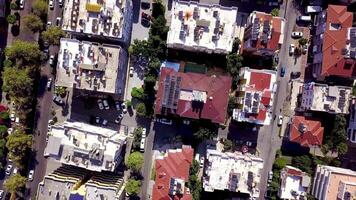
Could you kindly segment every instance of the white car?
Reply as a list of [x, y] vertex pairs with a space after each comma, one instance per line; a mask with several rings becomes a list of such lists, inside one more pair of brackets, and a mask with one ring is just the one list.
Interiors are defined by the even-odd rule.
[[25, 0], [20, 0], [19, 5], [19, 6], [21, 10], [24, 9]]
[[203, 168], [204, 167], [204, 163], [205, 159], [204, 157], [200, 157], [200, 168]]
[[12, 122], [14, 122], [16, 117], [15, 116], [15, 112], [13, 110], [10, 115], [10, 118]]
[[52, 82], [52, 78], [49, 78], [47, 82], [47, 90], [50, 91], [51, 90]]
[[115, 106], [117, 111], [120, 111], [121, 110], [120, 103], [119, 101], [115, 101]]
[[134, 72], [134, 68], [132, 67], [130, 67], [129, 70], [129, 76], [132, 77]]
[[61, 8], [63, 5], [63, 0], [58, 0], [58, 3]]
[[292, 32], [291, 37], [294, 38], [299, 38], [303, 37], [303, 33], [301, 32]]
[[281, 126], [283, 122], [283, 116], [279, 115], [278, 118], [278, 124], [277, 122], [278, 126]]
[[33, 181], [34, 174], [34, 170], [30, 170], [28, 175], [28, 179], [29, 181]]
[[171, 120], [169, 120], [165, 118], [160, 118], [162, 119], [157, 118], [156, 121], [160, 123], [168, 125], [172, 125], [173, 121]]
[[5, 171], [6, 175], [10, 175], [13, 167], [10, 163], [9, 166], [8, 164]]
[[292, 55], [294, 54], [295, 49], [295, 45], [294, 44], [290, 44], [289, 50], [289, 54]]
[[18, 168], [16, 166], [13, 171], [13, 173], [14, 175], [18, 173]]
[[105, 98], [103, 101], [104, 108], [107, 110], [110, 109], [108, 102]]
[[60, 26], [61, 24], [61, 19], [62, 21], [61, 17], [57, 17], [56, 20], [56, 26]]
[[2, 199], [4, 195], [4, 190], [0, 190], [0, 199]]
[[98, 99], [97, 102], [99, 109], [102, 110], [104, 109], [103, 101], [100, 99]]
[[273, 176], [273, 172], [271, 171], [269, 171], [268, 177], [268, 181], [269, 183], [272, 182]]
[[54, 8], [54, 0], [49, 0], [49, 6], [52, 11]]
[[7, 133], [9, 134], [7, 135], [11, 135], [13, 131], [13, 128], [8, 128]]
[[146, 133], [146, 129], [144, 128], [143, 127], [141, 138], [140, 147], [140, 151], [143, 152], [144, 152], [145, 148]]
[[51, 66], [54, 65], [54, 55], [51, 55], [49, 59], [49, 63]]
[[127, 112], [126, 104], [124, 102], [121, 104], [122, 112], [125, 113]]

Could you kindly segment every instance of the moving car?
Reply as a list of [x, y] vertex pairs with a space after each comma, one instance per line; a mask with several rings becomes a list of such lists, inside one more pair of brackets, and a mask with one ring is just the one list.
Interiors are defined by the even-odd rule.
[[98, 99], [97, 102], [99, 109], [102, 110], [104, 109], [103, 101], [100, 99]]
[[49, 6], [52, 11], [54, 8], [54, 0], [49, 0]]
[[283, 116], [279, 115], [278, 117], [278, 121], [277, 125], [280, 126], [282, 125], [283, 121]]
[[57, 104], [59, 105], [63, 105], [64, 102], [63, 101], [59, 96], [55, 95], [53, 97], [53, 101]]
[[301, 32], [292, 32], [291, 36], [293, 37], [291, 38], [299, 38], [303, 37], [303, 33]]
[[289, 49], [289, 54], [292, 55], [294, 54], [295, 49], [295, 45], [294, 44], [290, 44]]
[[13, 167], [10, 163], [9, 166], [8, 164], [5, 171], [6, 175], [10, 175]]
[[105, 98], [102, 102], [103, 102], [104, 107], [106, 110], [110, 109], [108, 102]]
[[284, 77], [285, 73], [285, 67], [281, 67], [280, 74], [281, 77]]
[[29, 181], [33, 181], [34, 174], [34, 170], [30, 170], [28, 175], [28, 179]]
[[129, 69], [129, 76], [132, 77], [133, 75], [134, 69], [135, 68], [131, 67]]
[[47, 90], [50, 91], [51, 90], [52, 82], [52, 78], [49, 78], [47, 82]]

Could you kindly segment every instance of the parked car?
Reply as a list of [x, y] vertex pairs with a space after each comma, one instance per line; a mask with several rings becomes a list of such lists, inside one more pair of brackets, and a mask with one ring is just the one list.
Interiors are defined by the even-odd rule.
[[54, 8], [54, 0], [49, 0], [49, 6], [52, 11]]
[[271, 171], [269, 171], [268, 178], [268, 183], [272, 182], [273, 176], [273, 172]]
[[121, 105], [121, 108], [123, 113], [127, 113], [126, 103], [125, 105], [124, 101]]
[[120, 123], [121, 119], [122, 121], [123, 115], [121, 112], [115, 120], [115, 123], [118, 123], [116, 124]]
[[19, 6], [21, 10], [24, 9], [25, 0], [20, 0], [19, 2]]
[[294, 44], [290, 44], [289, 49], [289, 54], [292, 55], [294, 54], [295, 49], [295, 45]]
[[278, 116], [278, 121], [277, 125], [280, 126], [282, 125], [283, 121], [283, 116], [281, 115]]
[[291, 37], [294, 38], [302, 38], [303, 37], [303, 33], [301, 32], [292, 32]]
[[146, 133], [146, 129], [144, 128], [143, 128], [141, 137], [140, 146], [140, 151], [143, 152], [144, 152], [145, 148]]
[[28, 175], [28, 179], [29, 181], [33, 181], [34, 174], [34, 170], [30, 170]]
[[50, 91], [51, 90], [52, 82], [52, 78], [49, 78], [47, 82], [47, 90]]
[[8, 164], [5, 171], [6, 175], [10, 175], [13, 167], [10, 163], [9, 166]]
[[2, 199], [4, 195], [4, 190], [0, 190], [0, 199]]
[[54, 57], [55, 59], [54, 55], [51, 55], [49, 59], [49, 63], [52, 67], [54, 64]]
[[58, 0], [58, 4], [61, 8], [63, 5], [63, 0]]
[[108, 110], [110, 109], [108, 102], [106, 99], [102, 99], [104, 100], [102, 101], [105, 109]]
[[16, 117], [15, 116], [15, 112], [13, 110], [10, 115], [10, 118], [12, 122], [14, 122]]
[[134, 68], [132, 67], [130, 67], [129, 70], [129, 76], [132, 77], [134, 72]]
[[60, 26], [61, 24], [61, 19], [62, 21], [61, 17], [57, 17], [56, 20], [56, 26]]
[[297, 21], [311, 22], [312, 20], [310, 15], [306, 15], [308, 16], [299, 16], [297, 17]]
[[9, 134], [7, 135], [11, 135], [13, 131], [13, 128], [8, 128], [7, 133]]
[[202, 155], [202, 157], [200, 157], [200, 168], [203, 168], [204, 166], [205, 159]]
[[151, 27], [150, 26], [150, 21], [144, 18], [141, 18], [141, 22], [142, 26], [146, 27], [147, 28]]
[[284, 77], [285, 73], [285, 67], [281, 67], [280, 74], [281, 77]]
[[115, 106], [117, 111], [120, 111], [121, 109], [120, 102], [119, 101], [115, 101]]
[[301, 72], [291, 72], [291, 78], [294, 79], [299, 78], [301, 74]]
[[152, 21], [151, 20], [152, 17], [148, 14], [144, 12], [142, 12], [141, 15], [141, 17], [148, 20], [148, 21]]
[[18, 172], [18, 168], [16, 166], [13, 170], [13, 175], [16, 175]]
[[61, 105], [65, 104], [64, 103], [62, 99], [60, 99], [62, 98], [56, 95], [53, 96], [53, 100], [56, 104]]
[[304, 54], [306, 54], [308, 50], [308, 45], [303, 45], [302, 52]]
[[100, 99], [98, 99], [97, 102], [99, 109], [102, 110], [104, 109], [103, 101]]
[[50, 22], [49, 20], [47, 23], [47, 28], [51, 26], [52, 24], [51, 20]]

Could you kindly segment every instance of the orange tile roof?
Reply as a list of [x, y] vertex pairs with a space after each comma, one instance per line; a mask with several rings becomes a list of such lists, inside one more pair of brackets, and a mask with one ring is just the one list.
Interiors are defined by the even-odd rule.
[[173, 196], [173, 197], [169, 195], [170, 185], [171, 178], [175, 178], [182, 179], [186, 182], [188, 181], [190, 165], [191, 165], [193, 158], [194, 150], [189, 146], [183, 146], [182, 151], [168, 152], [168, 155], [162, 159], [157, 159], [155, 165], [156, 175], [155, 184], [153, 185], [152, 200], [172, 200], [170, 199], [177, 200], [191, 200], [192, 198], [191, 194], [187, 190], [185, 187], [183, 194], [178, 196], [177, 195]]
[[[292, 120], [292, 123], [290, 129], [290, 141], [298, 143], [302, 146], [307, 147], [309, 147], [313, 145], [318, 145], [318, 146], [322, 145], [324, 129], [325, 128], [321, 127], [321, 122], [316, 120], [311, 119], [307, 119], [303, 116], [294, 116]], [[300, 131], [300, 126], [301, 126], [304, 125], [305, 131], [304, 129], [304, 133]]]
[[[356, 76], [356, 60], [350, 59], [346, 59], [342, 54], [342, 49], [345, 48], [347, 40], [347, 32], [349, 27], [352, 27], [353, 16], [351, 12], [347, 12], [347, 6], [329, 5], [327, 9], [327, 14], [326, 29], [324, 34], [322, 52], [323, 52], [322, 69], [322, 76], [327, 76], [332, 75], [346, 77], [352, 77]], [[341, 24], [340, 30], [330, 30], [330, 24], [333, 23]]]

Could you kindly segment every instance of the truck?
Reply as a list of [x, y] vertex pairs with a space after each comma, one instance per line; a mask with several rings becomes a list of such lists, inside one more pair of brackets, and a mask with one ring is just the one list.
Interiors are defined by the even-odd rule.
[[297, 21], [311, 22], [312, 20], [310, 15], [305, 15], [307, 16], [298, 16]]
[[322, 7], [318, 6], [307, 6], [305, 9], [305, 13], [309, 13], [307, 14], [312, 13], [317, 13], [322, 11]]

